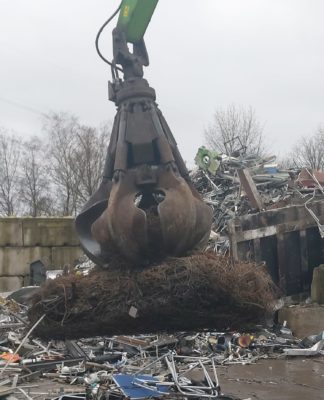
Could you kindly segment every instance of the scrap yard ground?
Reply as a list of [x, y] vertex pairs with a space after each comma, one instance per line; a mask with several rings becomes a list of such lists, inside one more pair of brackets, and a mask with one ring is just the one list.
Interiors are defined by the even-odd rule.
[[[11, 0], [0, 11], [3, 45], [0, 103], [3, 116], [0, 120], [0, 400], [288, 400], [324, 400], [324, 122], [322, 113], [323, 83], [323, 26], [319, 1], [251, 1], [119, 0], [119, 7], [105, 16], [105, 7], [112, 8], [114, 1], [40, 1], [26, 2]], [[111, 73], [108, 84], [110, 111], [105, 105], [107, 64]], [[98, 69], [91, 51], [93, 45], [104, 64]], [[93, 28], [101, 19], [103, 23], [95, 38]], [[147, 29], [158, 2], [156, 21]], [[263, 121], [258, 119], [253, 103], [258, 105]], [[151, 75], [157, 91], [148, 83]], [[215, 106], [210, 122], [205, 119]], [[110, 32], [112, 41], [101, 35]]]
[[242, 399], [251, 398], [251, 400], [320, 400], [324, 399], [324, 361], [322, 356], [321, 358], [307, 359], [267, 360], [263, 360], [253, 365], [236, 365], [228, 366], [219, 369], [219, 377], [223, 392], [227, 394], [235, 395]]
[[[322, 356], [321, 358], [303, 359], [271, 360], [263, 360], [253, 365], [233, 365], [218, 367], [217, 369], [222, 391], [228, 395], [236, 396], [240, 399], [263, 400], [320, 400], [324, 399], [324, 360]], [[58, 396], [63, 393], [81, 393], [85, 390], [83, 385], [72, 385], [60, 383], [49, 379], [42, 379], [36, 382], [38, 387], [30, 388], [31, 397], [41, 400]], [[37, 396], [36, 393], [43, 393]]]

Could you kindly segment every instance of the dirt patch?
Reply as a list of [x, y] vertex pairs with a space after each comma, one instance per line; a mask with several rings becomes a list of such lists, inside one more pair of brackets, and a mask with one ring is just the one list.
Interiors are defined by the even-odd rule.
[[[32, 323], [45, 313], [46, 317], [35, 332], [38, 336], [46, 338], [74, 338], [100, 335], [129, 334], [151, 332], [202, 329], [214, 329], [223, 330], [229, 328], [233, 329], [260, 322], [265, 313], [271, 308], [271, 303], [276, 296], [277, 290], [265, 268], [252, 263], [232, 263], [231, 259], [211, 253], [204, 253], [181, 258], [169, 258], [159, 265], [152, 266], [141, 270], [131, 268], [100, 270], [92, 271], [90, 275], [82, 277], [71, 274], [46, 283], [35, 296], [29, 316]], [[136, 319], [130, 316], [129, 311], [132, 306], [139, 310]]]
[[236, 396], [241, 399], [250, 398], [254, 400], [324, 400], [324, 362], [322, 358], [292, 358], [285, 360], [259, 360], [257, 364], [247, 365], [232, 365], [217, 369], [222, 390], [225, 394]]

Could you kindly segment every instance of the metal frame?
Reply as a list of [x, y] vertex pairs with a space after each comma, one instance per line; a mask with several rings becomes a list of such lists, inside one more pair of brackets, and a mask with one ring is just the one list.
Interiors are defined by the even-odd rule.
[[[220, 391], [219, 382], [213, 357], [177, 356], [174, 352], [170, 352], [158, 358], [144, 367], [140, 370], [136, 372], [133, 384], [140, 387], [157, 391], [162, 395], [167, 395], [166, 393], [159, 390], [157, 386], [164, 386], [175, 387], [177, 391], [173, 395], [179, 395], [187, 397], [193, 397], [208, 398], [212, 399], [220, 396]], [[174, 382], [161, 381], [163, 382], [157, 382], [135, 378], [160, 361], [164, 361], [166, 364]], [[209, 386], [197, 386], [188, 384], [189, 379], [185, 377], [186, 374], [198, 368], [203, 372], [203, 376]], [[176, 361], [182, 361], [186, 360], [192, 363], [189, 368], [180, 373], [177, 370]], [[212, 373], [211, 377], [206, 367], [210, 366]]]

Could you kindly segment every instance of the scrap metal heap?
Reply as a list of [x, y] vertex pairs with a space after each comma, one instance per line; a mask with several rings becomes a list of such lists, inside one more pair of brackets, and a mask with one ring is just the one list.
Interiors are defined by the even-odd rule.
[[[0, 317], [1, 350], [0, 361], [0, 397], [12, 395], [17, 399], [34, 398], [45, 399], [58, 398], [62, 399], [99, 400], [113, 399], [118, 400], [143, 400], [148, 398], [179, 399], [201, 398], [234, 400], [234, 397], [222, 395], [221, 387], [229, 378], [225, 380], [224, 373], [231, 365], [251, 365], [267, 358], [270, 362], [285, 357], [303, 357], [324, 355], [324, 332], [307, 337], [302, 340], [295, 338], [287, 327], [278, 326], [268, 327], [252, 327], [248, 330], [221, 331], [217, 330], [142, 335], [132, 336], [119, 335], [111, 336], [98, 336], [87, 339], [71, 340], [66, 339], [46, 341], [35, 336], [38, 320], [30, 330], [27, 315], [29, 307], [28, 301], [17, 291], [6, 299], [0, 297], [1, 306]], [[223, 368], [219, 379], [217, 372], [218, 368]], [[274, 378], [271, 373], [269, 378], [272, 382]], [[52, 307], [49, 301], [46, 306]]]
[[221, 254], [227, 254], [229, 250], [229, 241], [228, 222], [234, 218], [267, 210], [294, 205], [304, 204], [306, 208], [314, 218], [319, 227], [321, 236], [323, 237], [323, 229], [316, 216], [312, 212], [312, 201], [324, 198], [324, 173], [306, 168], [279, 169], [275, 156], [265, 157], [238, 151], [233, 155], [227, 155], [202, 147], [198, 150], [195, 160], [197, 168], [190, 172], [191, 178], [197, 190], [202, 196], [204, 200], [213, 210], [212, 232], [207, 248]]
[[233, 263], [229, 258], [211, 253], [203, 253], [186, 257], [166, 259], [163, 263], [136, 271], [130, 266], [120, 269], [120, 263], [116, 263], [115, 270], [111, 264], [108, 272], [96, 267], [86, 276], [73, 273], [46, 282], [33, 297], [33, 304], [28, 314], [32, 324], [45, 314], [45, 317], [35, 330], [39, 336], [53, 339], [87, 337], [95, 335], [131, 334], [140, 333], [200, 329], [224, 329], [230, 327], [234, 329], [261, 322], [266, 314], [271, 315], [278, 292], [264, 266], [258, 266], [254, 263]]

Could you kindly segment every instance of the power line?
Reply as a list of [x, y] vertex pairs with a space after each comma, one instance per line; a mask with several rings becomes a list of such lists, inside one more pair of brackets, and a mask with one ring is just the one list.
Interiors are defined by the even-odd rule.
[[47, 114], [37, 109], [21, 103], [19, 102], [13, 101], [9, 99], [2, 97], [0, 97], [0, 101], [24, 110], [41, 116], [45, 118]]

